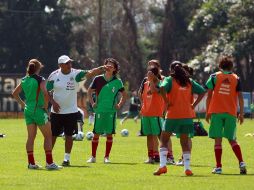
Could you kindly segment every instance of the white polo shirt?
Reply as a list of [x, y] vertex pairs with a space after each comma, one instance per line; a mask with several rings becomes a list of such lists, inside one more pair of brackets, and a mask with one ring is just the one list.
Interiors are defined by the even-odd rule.
[[[47, 90], [49, 91], [53, 90], [53, 99], [58, 103], [60, 107], [60, 112], [57, 114], [66, 114], [78, 112], [77, 102], [77, 98], [78, 86], [79, 86], [78, 82], [85, 80], [85, 76], [87, 72], [87, 71], [75, 69], [72, 68], [70, 73], [68, 74], [62, 74], [61, 69], [55, 70], [57, 71], [52, 72], [48, 78], [47, 86]], [[51, 110], [51, 112], [55, 113], [52, 105]]]

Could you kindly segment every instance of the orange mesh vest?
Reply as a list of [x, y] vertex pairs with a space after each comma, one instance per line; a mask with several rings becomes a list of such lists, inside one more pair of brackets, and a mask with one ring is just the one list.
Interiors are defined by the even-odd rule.
[[163, 116], [164, 107], [164, 103], [163, 99], [161, 95], [155, 92], [153, 93], [149, 92], [150, 90], [149, 85], [149, 81], [148, 81], [144, 83], [144, 89], [142, 95], [142, 100], [141, 115], [144, 116], [154, 116], [159, 117]]
[[228, 113], [235, 116], [237, 115], [237, 101], [238, 93], [236, 90], [237, 85], [238, 81], [238, 76], [235, 74], [225, 74], [221, 72], [217, 72], [216, 75], [216, 83], [213, 92], [208, 111], [208, 113]]
[[192, 105], [193, 98], [192, 91], [192, 86], [189, 84], [185, 87], [180, 86], [176, 81], [174, 78], [172, 81], [172, 88], [167, 97], [170, 103], [170, 105], [167, 111], [166, 118], [173, 119], [193, 118], [195, 114], [194, 110], [193, 110], [191, 105]]

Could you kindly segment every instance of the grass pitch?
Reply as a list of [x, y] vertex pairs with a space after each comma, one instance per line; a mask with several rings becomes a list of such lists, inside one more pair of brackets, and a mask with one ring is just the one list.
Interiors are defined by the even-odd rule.
[[[41, 170], [33, 171], [27, 169], [27, 160], [25, 148], [25, 144], [27, 135], [25, 124], [23, 119], [0, 119], [0, 133], [4, 133], [8, 136], [0, 139], [0, 190], [22, 189], [45, 190], [49, 189], [72, 190], [98, 189], [109, 190], [114, 190], [135, 189], [139, 190], [162, 189], [172, 189], [176, 190], [181, 189], [191, 190], [204, 189], [204, 190], [213, 189], [234, 190], [253, 189], [254, 169], [254, 137], [245, 137], [245, 133], [254, 133], [254, 121], [246, 120], [244, 124], [238, 128], [238, 141], [241, 146], [244, 159], [247, 164], [248, 174], [244, 176], [239, 174], [238, 163], [228, 142], [224, 139], [222, 157], [223, 171], [223, 175], [215, 175], [210, 173], [215, 164], [213, 149], [213, 141], [207, 137], [195, 137], [193, 140], [193, 147], [191, 163], [194, 176], [190, 177], [186, 177], [183, 172], [183, 168], [178, 166], [168, 166], [168, 174], [160, 176], [153, 176], [152, 174], [159, 164], [147, 165], [143, 163], [147, 157], [146, 141], [146, 137], [138, 137], [137, 134], [140, 128], [140, 123], [136, 124], [133, 120], [127, 120], [122, 127], [118, 124], [117, 133], [114, 137], [114, 142], [110, 156], [112, 164], [105, 165], [103, 162], [105, 147], [105, 138], [101, 136], [97, 152], [97, 163], [93, 164], [87, 164], [86, 161], [90, 156], [91, 152], [91, 146], [90, 141], [85, 140], [80, 142], [76, 141], [74, 144], [71, 156], [71, 163], [72, 167], [65, 168], [59, 171], [53, 171]], [[35, 143], [35, 158], [38, 164], [45, 166], [45, 160], [42, 136], [39, 131]], [[64, 140], [59, 138], [55, 146], [53, 154], [55, 162], [59, 164], [63, 161], [64, 151]], [[176, 161], [181, 155], [179, 139], [172, 137], [174, 154]], [[129, 137], [121, 137], [120, 132], [123, 128], [127, 128], [130, 133]], [[84, 132], [91, 131], [93, 128], [85, 123]], [[204, 122], [206, 128], [209, 126]]]

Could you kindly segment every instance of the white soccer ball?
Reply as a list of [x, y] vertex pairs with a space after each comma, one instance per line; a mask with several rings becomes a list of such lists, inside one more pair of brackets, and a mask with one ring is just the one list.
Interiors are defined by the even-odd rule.
[[129, 135], [129, 131], [127, 129], [123, 129], [122, 131], [121, 129], [121, 136], [123, 137], [127, 137]]
[[86, 139], [90, 141], [91, 140], [92, 140], [94, 136], [93, 132], [87, 132], [86, 135]]
[[82, 141], [84, 138], [84, 133], [80, 131], [80, 133], [79, 131], [77, 135], [76, 133], [76, 135], [74, 139], [74, 140], [78, 141]]

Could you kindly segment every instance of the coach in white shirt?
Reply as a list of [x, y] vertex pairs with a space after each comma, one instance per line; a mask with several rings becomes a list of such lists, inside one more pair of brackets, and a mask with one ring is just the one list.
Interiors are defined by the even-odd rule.
[[89, 70], [80, 70], [72, 68], [72, 64], [73, 60], [66, 55], [63, 55], [58, 58], [58, 63], [59, 67], [56, 71], [52, 72], [48, 78], [47, 87], [50, 97], [50, 101], [52, 105], [50, 119], [51, 117], [52, 139], [52, 146], [53, 148], [57, 137], [64, 132], [65, 136], [65, 151], [64, 160], [62, 164], [64, 166], [70, 166], [70, 154], [72, 149], [73, 143], [72, 135], [76, 132], [77, 128], [78, 110], [77, 103], [77, 99], [78, 83], [83, 80], [90, 78], [103, 73], [107, 66], [103, 66]]

